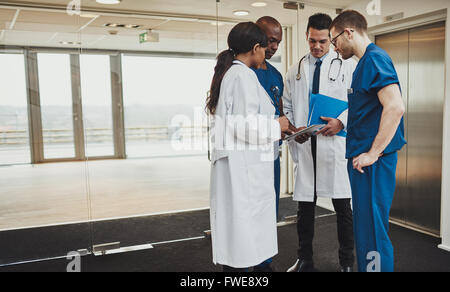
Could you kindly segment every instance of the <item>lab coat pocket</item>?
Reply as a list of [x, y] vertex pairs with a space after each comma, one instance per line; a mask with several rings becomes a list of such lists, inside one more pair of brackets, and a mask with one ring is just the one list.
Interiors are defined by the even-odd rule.
[[[261, 151], [245, 151], [244, 154], [244, 158], [247, 165], [252, 165], [259, 164], [263, 162], [267, 161], [267, 156], [265, 152]], [[271, 157], [273, 160], [273, 155]]]
[[259, 206], [260, 204], [275, 199], [274, 178], [274, 162], [261, 162], [257, 164], [248, 165], [248, 179], [250, 190], [249, 199], [254, 202], [255, 206]]
[[221, 151], [213, 150], [211, 154], [211, 160], [212, 164], [214, 164], [218, 161], [225, 158], [228, 158], [228, 151]]

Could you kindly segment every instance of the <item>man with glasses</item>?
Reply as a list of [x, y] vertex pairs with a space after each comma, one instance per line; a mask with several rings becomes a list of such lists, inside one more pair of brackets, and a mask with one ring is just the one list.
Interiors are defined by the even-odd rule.
[[[354, 264], [354, 245], [351, 203], [351, 190], [348, 175], [346, 170], [345, 147], [345, 136], [339, 134], [346, 128], [347, 120], [347, 110], [337, 117], [325, 116], [320, 118], [327, 124], [316, 136], [302, 136], [289, 144], [291, 154], [296, 166], [296, 173], [294, 195], [294, 200], [299, 202], [297, 227], [299, 243], [298, 259], [294, 266], [290, 268], [287, 272], [314, 272], [313, 253], [313, 240], [314, 234], [315, 212], [317, 197], [331, 198], [337, 215], [338, 238], [340, 246], [339, 253], [340, 271], [351, 272]], [[343, 61], [336, 52], [330, 51], [329, 27], [332, 21], [331, 17], [325, 14], [317, 14], [310, 17], [306, 35], [310, 51], [301, 61], [291, 68], [287, 75], [283, 100], [284, 112], [294, 126], [300, 130], [307, 126], [310, 112], [310, 96], [319, 94], [346, 102], [348, 90], [351, 86], [352, 74], [356, 64], [353, 60]]]
[[405, 145], [403, 117], [405, 110], [398, 77], [392, 61], [386, 52], [371, 42], [367, 34], [367, 19], [357, 11], [349, 10], [339, 15], [330, 26], [332, 40], [337, 52], [341, 54], [344, 59], [349, 59], [355, 56], [360, 59], [356, 68], [349, 97], [349, 111], [348, 116], [346, 156], [348, 160], [348, 171], [353, 194], [353, 204], [355, 239], [359, 272], [369, 271], [390, 272], [394, 271], [394, 261], [393, 248], [388, 234], [389, 222], [389, 215], [395, 189], [396, 178], [397, 152]]

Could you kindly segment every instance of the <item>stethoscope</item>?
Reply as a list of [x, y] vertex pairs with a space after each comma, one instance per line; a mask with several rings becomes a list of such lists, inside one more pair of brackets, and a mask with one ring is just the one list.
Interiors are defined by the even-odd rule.
[[275, 98], [273, 100], [271, 99], [272, 104], [277, 108], [280, 113], [280, 116], [284, 116], [284, 114], [282, 110], [282, 97], [280, 93], [280, 90], [278, 86], [272, 86], [270, 90]]
[[[336, 57], [333, 59], [332, 60], [329, 68], [328, 75], [329, 80], [335, 82], [338, 78], [340, 74], [343, 65], [343, 61], [339, 58], [339, 53], [337, 53], [337, 57]], [[302, 77], [301, 76], [301, 68], [302, 62], [308, 57], [309, 59], [309, 54], [306, 54], [300, 61], [298, 67], [298, 72], [296, 76], [297, 81], [300, 81]], [[339, 70], [338, 70], [336, 75], [334, 76], [331, 75], [331, 69], [333, 68], [333, 64], [336, 62], [338, 62], [339, 66]]]
[[274, 100], [272, 100], [272, 104], [278, 108], [280, 107], [280, 103], [281, 99], [280, 90], [278, 86], [272, 86], [271, 89], [271, 91], [274, 97]]

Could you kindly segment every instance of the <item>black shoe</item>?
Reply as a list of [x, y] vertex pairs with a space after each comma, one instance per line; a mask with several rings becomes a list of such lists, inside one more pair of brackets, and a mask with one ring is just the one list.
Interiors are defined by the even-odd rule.
[[294, 266], [293, 266], [286, 272], [314, 272], [314, 266], [313, 261], [297, 260], [297, 261]]
[[271, 264], [266, 264], [268, 265], [259, 266], [255, 266], [253, 270], [253, 272], [260, 273], [272, 273], [276, 271], [272, 268]]
[[340, 272], [347, 273], [352, 273], [353, 271], [353, 267], [349, 266], [345, 266], [347, 267], [342, 267], [340, 268]]

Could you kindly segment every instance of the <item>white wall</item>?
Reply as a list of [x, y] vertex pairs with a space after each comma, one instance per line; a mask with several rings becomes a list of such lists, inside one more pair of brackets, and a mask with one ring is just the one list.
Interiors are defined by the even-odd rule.
[[[440, 10], [447, 9], [446, 45], [446, 68], [450, 68], [450, 1], [446, 0], [430, 0], [426, 1], [420, 0], [381, 0], [381, 16], [369, 16], [366, 10], [369, 0], [364, 0], [352, 5], [347, 8], [356, 10], [362, 13], [367, 17], [370, 27], [382, 24], [384, 17], [398, 13], [403, 12], [405, 18], [413, 17]], [[442, 192], [442, 208], [441, 227], [442, 245], [439, 247], [450, 251], [450, 85], [450, 74], [446, 75], [446, 83], [444, 111], [443, 155]]]

